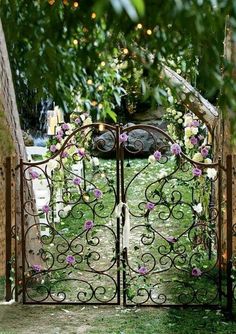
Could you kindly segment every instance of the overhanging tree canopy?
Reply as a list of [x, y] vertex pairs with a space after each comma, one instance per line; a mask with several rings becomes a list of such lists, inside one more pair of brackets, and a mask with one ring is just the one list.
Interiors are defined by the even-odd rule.
[[[144, 98], [153, 97], [160, 104], [166, 99], [165, 86], [162, 80], [163, 63], [170, 67], [165, 73], [170, 75], [172, 69], [181, 71], [181, 76], [196, 88], [208, 99], [215, 103], [220, 90], [225, 92], [221, 103], [233, 109], [235, 104], [233, 97], [236, 90], [236, 83], [226, 72], [231, 70], [232, 64], [223, 62], [223, 45], [225, 21], [227, 14], [233, 28], [236, 24], [235, 15], [236, 9], [232, 1], [219, 0], [163, 1], [159, 0], [111, 1], [106, 0], [98, 1], [46, 1], [0, 0], [1, 16], [5, 31], [14, 75], [19, 107], [25, 108], [25, 90], [33, 91], [33, 102], [38, 101], [42, 98], [51, 97], [66, 110], [73, 108], [74, 96], [79, 90], [82, 96], [95, 96], [98, 86], [94, 87], [87, 79], [91, 78], [92, 82], [98, 77], [110, 75], [112, 61], [117, 58], [120, 65], [125, 64], [121, 80], [111, 87], [111, 95], [115, 104], [119, 104], [120, 98], [125, 92], [116, 88], [125, 87], [130, 95], [143, 94]], [[214, 125], [215, 110], [203, 99], [201, 102], [210, 113], [208, 119], [210, 126]], [[172, 73], [173, 81], [182, 79]], [[225, 69], [225, 77], [221, 76], [223, 65]], [[150, 59], [149, 54], [155, 54], [154, 59]], [[97, 103], [95, 112], [100, 112]], [[104, 114], [113, 107], [108, 106]]]

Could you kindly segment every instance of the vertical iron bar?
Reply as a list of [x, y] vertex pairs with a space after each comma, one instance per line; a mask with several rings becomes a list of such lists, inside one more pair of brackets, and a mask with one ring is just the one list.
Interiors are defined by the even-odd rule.
[[[126, 200], [125, 196], [124, 177], [124, 148], [122, 144], [119, 145], [120, 149], [120, 172], [121, 192], [121, 200], [124, 204]], [[125, 249], [123, 249], [123, 241], [122, 243], [122, 252], [123, 278], [123, 305], [126, 306], [126, 268], [127, 250]], [[123, 207], [122, 212], [122, 228], [124, 228], [125, 220], [125, 211]]]
[[[116, 230], [117, 236], [116, 243], [116, 247], [117, 267], [117, 301], [118, 305], [120, 305], [121, 299], [121, 293], [120, 274], [120, 225], [120, 219], [121, 218], [117, 217], [117, 223]], [[118, 124], [116, 126], [116, 139], [115, 137], [116, 143], [116, 188], [117, 194], [116, 201], [116, 205], [118, 205], [120, 201], [120, 146], [119, 142], [120, 128]]]
[[86, 160], [82, 159], [83, 172], [84, 184], [84, 191], [88, 190], [87, 189], [86, 174], [86, 166], [85, 161]]
[[219, 297], [220, 303], [222, 300], [222, 207], [221, 209], [222, 201], [222, 173], [221, 158], [219, 158], [218, 161], [218, 249], [218, 253], [219, 273], [219, 280], [218, 285]]
[[11, 157], [7, 157], [6, 160], [6, 181], [5, 204], [5, 212], [6, 216], [5, 225], [5, 234], [6, 238], [5, 253], [5, 261], [6, 283], [6, 298], [5, 296], [6, 301], [10, 301], [12, 297], [11, 288], [11, 249], [12, 245], [11, 240], [12, 236], [11, 235], [11, 222], [12, 200], [12, 196], [11, 189], [12, 191], [11, 182]]
[[233, 181], [232, 172], [233, 162], [232, 155], [228, 155], [227, 158], [226, 172], [227, 174], [227, 310], [230, 316], [232, 314], [233, 298], [233, 287], [231, 275], [232, 273], [232, 228], [233, 216], [232, 212], [233, 204], [233, 190], [232, 185]]
[[[13, 176], [14, 188], [13, 186], [14, 191], [13, 195], [15, 212], [15, 233], [14, 248], [15, 246], [14, 253], [14, 265], [15, 275], [14, 279], [15, 285], [14, 289], [15, 301], [18, 302], [18, 259], [18, 215], [19, 215], [18, 211], [19, 207], [19, 203], [17, 203], [17, 201], [18, 195], [16, 198], [16, 179], [19, 179], [16, 177], [16, 173], [18, 173], [18, 167], [16, 167], [13, 172]], [[14, 160], [14, 166], [16, 165], [16, 161], [18, 160]]]
[[54, 173], [52, 170], [51, 175], [51, 190], [52, 206], [51, 215], [52, 225], [54, 229], [55, 227], [55, 212], [54, 214], [55, 205], [54, 205], [55, 203], [54, 198], [55, 200], [54, 195]]
[[24, 182], [23, 175], [24, 171], [23, 168], [24, 168], [22, 159], [20, 159], [20, 194], [21, 218], [21, 241], [22, 265], [22, 282], [23, 300], [23, 304], [25, 304], [26, 300], [26, 294], [25, 287], [26, 289], [25, 274], [25, 242], [24, 223]]
[[[212, 209], [214, 208], [214, 204], [215, 188], [213, 185], [213, 183], [211, 183], [210, 197], [209, 206], [208, 204], [209, 212], [209, 218], [211, 224], [212, 222]], [[208, 259], [211, 260], [212, 258], [212, 226], [209, 230], [208, 235], [209, 233], [209, 238], [207, 244], [208, 242]], [[218, 163], [219, 165], [219, 161], [218, 159]]]

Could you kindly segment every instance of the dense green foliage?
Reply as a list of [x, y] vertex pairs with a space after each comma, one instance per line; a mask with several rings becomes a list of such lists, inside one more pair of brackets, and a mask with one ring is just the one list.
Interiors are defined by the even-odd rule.
[[[154, 100], [158, 103], [163, 103], [167, 96], [165, 88], [159, 81], [161, 63], [165, 62], [179, 71], [182, 75], [199, 88], [206, 97], [215, 102], [220, 90], [224, 93], [221, 100], [224, 106], [234, 107], [234, 96], [236, 88], [231, 75], [232, 65], [223, 63], [223, 45], [226, 15], [229, 15], [229, 21], [234, 31], [236, 23], [234, 2], [229, 0], [193, 0], [189, 1], [177, 0], [132, 0], [123, 1], [119, 0], [67, 1], [46, 1], [0, 0], [0, 13], [6, 36], [20, 110], [34, 109], [35, 104], [41, 99], [50, 97], [68, 112], [76, 108], [75, 97], [80, 94], [79, 106], [90, 111], [101, 119], [107, 114], [114, 118], [113, 112], [135, 111], [143, 99], [149, 103]], [[222, 78], [223, 66], [226, 72]]]

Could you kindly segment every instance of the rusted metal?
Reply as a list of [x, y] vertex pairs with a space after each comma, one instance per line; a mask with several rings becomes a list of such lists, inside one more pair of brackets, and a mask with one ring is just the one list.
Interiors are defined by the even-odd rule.
[[233, 159], [232, 155], [228, 155], [226, 161], [227, 175], [226, 173], [227, 181], [227, 185], [226, 183], [227, 191], [227, 310], [229, 314], [232, 314], [233, 302], [233, 291], [232, 270], [232, 260], [233, 255], [232, 240], [233, 215], [233, 177], [232, 173], [233, 163]]
[[6, 175], [5, 179], [6, 185], [5, 209], [6, 217], [5, 225], [6, 245], [6, 259], [5, 257], [6, 262], [5, 267], [6, 265], [6, 301], [8, 301], [12, 299], [11, 276], [11, 272], [12, 250], [12, 232], [11, 228], [12, 216], [12, 176], [12, 172], [11, 167], [12, 169], [11, 157], [7, 157], [6, 160]]

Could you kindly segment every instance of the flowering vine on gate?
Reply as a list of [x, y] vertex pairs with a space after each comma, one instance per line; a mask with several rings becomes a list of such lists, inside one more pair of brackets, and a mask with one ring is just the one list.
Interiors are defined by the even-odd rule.
[[[53, 282], [58, 283], [69, 279], [78, 280], [77, 275], [81, 275], [80, 284], [87, 284], [83, 291], [78, 292], [77, 302], [88, 302], [94, 300], [101, 302], [98, 291], [103, 291], [104, 302], [112, 301], [117, 295], [119, 300], [120, 287], [114, 277], [120, 277], [120, 257], [123, 256], [124, 284], [124, 302], [136, 304], [165, 304], [170, 302], [166, 292], [161, 294], [157, 291], [163, 284], [156, 275], [175, 270], [185, 277], [181, 279], [185, 282], [186, 277], [191, 277], [188, 288], [193, 290], [187, 294], [178, 294], [177, 301], [181, 304], [203, 302], [202, 296], [204, 288], [200, 285], [193, 294], [194, 285], [199, 286], [198, 281], [214, 280], [211, 274], [218, 260], [215, 250], [217, 246], [216, 232], [212, 225], [216, 223], [218, 212], [216, 208], [209, 210], [212, 183], [216, 181], [218, 176], [216, 171], [217, 163], [213, 164], [209, 161], [210, 147], [199, 139], [199, 145], [192, 148], [193, 160], [186, 155], [186, 148], [183, 143], [175, 141], [163, 131], [155, 127], [142, 125], [131, 126], [124, 129], [103, 125], [109, 134], [112, 143], [108, 145], [105, 139], [98, 138], [95, 145], [95, 135], [101, 134], [98, 124], [90, 124], [91, 120], [85, 116], [84, 121], [88, 123], [78, 128], [79, 118], [72, 124], [65, 123], [58, 127], [56, 137], [49, 142], [49, 158], [46, 162], [45, 173], [38, 164], [28, 164], [29, 179], [36, 183], [45, 174], [50, 190], [49, 198], [39, 209], [39, 216], [45, 215], [50, 235], [41, 237], [42, 244], [41, 257], [45, 264], [29, 263], [28, 280], [32, 285], [32, 280], [36, 279], [41, 289], [46, 291], [46, 299], [64, 302], [73, 294], [73, 289], [67, 293], [63, 292], [55, 298]], [[126, 155], [134, 156], [143, 151], [143, 142], [135, 137], [138, 129], [149, 134], [153, 141], [149, 157], [142, 159], [142, 167], [126, 182], [124, 159]], [[101, 152], [115, 152], [118, 146], [119, 160], [119, 168], [114, 171], [120, 179], [123, 188], [121, 194], [119, 184], [115, 190], [112, 171], [93, 154], [94, 145], [100, 147]], [[201, 124], [189, 119], [185, 124], [186, 140], [198, 132]], [[82, 164], [85, 172], [79, 174], [73, 170], [75, 164]], [[97, 286], [96, 275], [102, 280], [109, 279], [111, 283], [105, 283], [101, 286]], [[119, 236], [121, 226], [126, 246], [122, 248], [122, 241]], [[214, 261], [205, 258], [207, 252], [214, 254]], [[132, 196], [130, 201], [130, 189], [136, 189], [138, 196]], [[166, 228], [167, 222], [171, 222], [177, 231]], [[121, 212], [114, 218], [115, 210], [119, 204]], [[142, 173], [146, 173], [144, 178], [135, 186]], [[177, 285], [185, 284], [173, 277]], [[55, 206], [59, 219], [55, 221]], [[29, 287], [30, 299], [35, 300]], [[114, 225], [117, 220], [123, 224]], [[216, 297], [210, 297], [211, 304]], [[109, 254], [103, 259], [104, 252]], [[94, 277], [84, 279], [88, 275]], [[146, 186], [141, 185], [147, 180]]]

